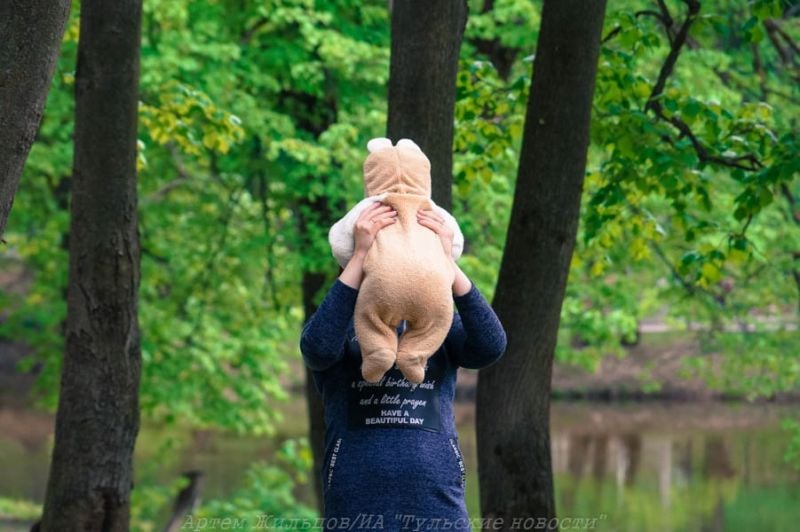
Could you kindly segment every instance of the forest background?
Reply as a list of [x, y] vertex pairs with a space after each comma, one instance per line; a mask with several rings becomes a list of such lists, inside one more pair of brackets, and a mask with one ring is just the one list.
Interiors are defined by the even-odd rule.
[[[300, 383], [298, 339], [303, 320], [325, 291], [307, 289], [311, 273], [326, 287], [338, 272], [326, 239], [333, 215], [342, 213], [363, 196], [361, 168], [367, 139], [386, 134], [390, 49], [389, 12], [386, 2], [288, 0], [261, 2], [148, 0], [143, 5], [138, 150], [141, 277], [139, 316], [142, 338], [141, 412], [146, 422], [272, 435], [294, 384]], [[636, 343], [643, 319], [658, 315], [669, 327], [699, 329], [705, 348], [725, 354], [718, 364], [701, 355], [686, 361], [687, 375], [702, 376], [712, 388], [754, 399], [797, 390], [800, 379], [800, 346], [795, 332], [800, 301], [800, 148], [798, 137], [800, 98], [799, 4], [777, 0], [645, 1], [610, 2], [606, 13], [592, 109], [591, 141], [582, 196], [579, 229], [561, 313], [556, 360], [593, 369], [607, 356], [625, 356], [625, 344]], [[522, 0], [470, 1], [456, 79], [452, 206], [467, 241], [460, 265], [491, 301], [508, 234], [533, 61], [540, 24], [541, 2]], [[75, 76], [80, 3], [74, 2], [41, 126], [25, 168], [4, 238], [2, 270], [19, 275], [25, 290], [0, 293], [0, 334], [32, 347], [19, 370], [37, 369], [38, 406], [55, 409], [63, 354]], [[298, 516], [290, 486], [306, 479], [312, 456], [307, 442], [291, 440], [282, 453], [289, 466], [254, 468], [249, 489], [270, 500], [242, 497], [206, 509], [213, 516], [271, 507]], [[168, 498], [171, 487], [143, 485], [134, 490], [134, 518], [145, 523]], [[699, 6], [676, 53], [682, 23], [694, 4]], [[675, 71], [660, 76], [674, 52]], [[799, 424], [785, 424], [800, 437]]]

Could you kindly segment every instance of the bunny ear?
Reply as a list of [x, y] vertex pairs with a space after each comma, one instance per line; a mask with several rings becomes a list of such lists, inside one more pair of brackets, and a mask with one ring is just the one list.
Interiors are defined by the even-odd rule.
[[421, 152], [422, 151], [420, 147], [415, 143], [412, 140], [404, 138], [404, 139], [399, 140], [396, 146], [399, 148], [403, 148], [414, 149]]
[[379, 150], [392, 147], [392, 143], [390, 139], [384, 137], [380, 137], [371, 139], [367, 144], [367, 148], [370, 153], [373, 153]]

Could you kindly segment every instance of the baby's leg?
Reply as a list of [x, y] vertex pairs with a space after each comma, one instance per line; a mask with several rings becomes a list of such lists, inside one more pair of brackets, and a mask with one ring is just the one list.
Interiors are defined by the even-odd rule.
[[397, 355], [397, 367], [409, 382], [420, 383], [424, 381], [426, 363], [429, 357], [437, 351], [444, 341], [451, 326], [453, 317], [452, 308], [445, 308], [443, 312], [429, 312], [423, 319], [419, 319], [413, 322], [409, 321], [407, 329], [400, 338]]
[[360, 293], [356, 303], [354, 315], [354, 326], [361, 352], [362, 360], [361, 370], [364, 380], [371, 383], [377, 383], [387, 371], [393, 367], [397, 354], [397, 337], [396, 326], [385, 323], [379, 315], [375, 306], [362, 302], [370, 300], [361, 296], [365, 295]]

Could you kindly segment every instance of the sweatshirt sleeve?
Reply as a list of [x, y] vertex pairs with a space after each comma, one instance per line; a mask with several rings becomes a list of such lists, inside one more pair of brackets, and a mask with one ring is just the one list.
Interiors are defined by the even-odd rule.
[[365, 198], [359, 202], [343, 217], [336, 222], [330, 229], [328, 234], [328, 238], [333, 255], [343, 269], [353, 256], [354, 250], [354, 227], [361, 213], [373, 203], [377, 201], [381, 201], [388, 195], [385, 193]]
[[501, 358], [505, 351], [507, 343], [506, 332], [492, 308], [473, 283], [469, 292], [462, 296], [455, 296], [454, 299], [458, 312], [454, 317], [453, 325], [445, 341], [445, 346], [452, 363], [462, 367], [472, 369], [479, 369], [489, 366]]
[[354, 311], [358, 290], [347, 285], [337, 278], [317, 310], [308, 320], [302, 330], [300, 341], [300, 349], [305, 363], [311, 370], [322, 371], [330, 367], [343, 358], [345, 353], [347, 328]]

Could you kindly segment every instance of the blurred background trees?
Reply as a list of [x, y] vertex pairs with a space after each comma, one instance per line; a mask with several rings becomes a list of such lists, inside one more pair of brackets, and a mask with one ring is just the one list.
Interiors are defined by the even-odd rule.
[[[386, 134], [391, 40], [388, 2], [284, 0], [267, 2], [216, 0], [194, 2], [154, 0], [143, 3], [137, 166], [142, 259], [139, 316], [142, 333], [141, 416], [149, 423], [272, 436], [305, 384], [296, 344], [302, 322], [337, 273], [326, 239], [331, 221], [363, 195], [361, 169], [367, 139]], [[638, 341], [646, 325], [696, 330], [704, 352], [722, 353], [722, 358], [688, 356], [685, 369], [718, 390], [754, 399], [797, 390], [800, 371], [796, 330], [800, 296], [800, 237], [798, 113], [800, 106], [800, 5], [785, 0], [630, 0], [609, 5], [605, 18], [592, 111], [591, 136], [575, 249], [566, 285], [555, 360], [591, 369]], [[462, 266], [488, 298], [493, 298], [508, 230], [542, 5], [533, 0], [470, 0], [456, 75], [452, 207], [467, 240]], [[39, 132], [30, 152], [4, 236], [0, 267], [16, 284], [0, 293], [0, 335], [31, 348], [18, 369], [36, 372], [35, 393], [38, 407], [55, 408], [63, 354], [75, 103], [73, 99], [80, 2], [74, 2]], [[259, 471], [242, 490], [294, 481], [273, 468]], [[299, 471], [308, 461], [308, 450], [291, 448], [282, 459]], [[292, 502], [289, 496], [261, 504], [275, 509]], [[140, 495], [153, 503], [162, 487]], [[135, 516], [144, 521], [148, 510], [134, 509]]]

